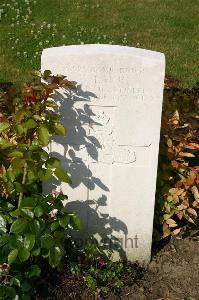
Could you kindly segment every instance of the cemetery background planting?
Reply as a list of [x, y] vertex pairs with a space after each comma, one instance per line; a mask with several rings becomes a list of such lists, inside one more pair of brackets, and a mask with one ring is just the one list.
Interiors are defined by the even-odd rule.
[[74, 44], [90, 44], [94, 43], [127, 45], [129, 46], [149, 49], [165, 53], [167, 58], [166, 73], [182, 80], [184, 86], [190, 86], [194, 84], [198, 75], [198, 40], [197, 38], [199, 29], [198, 14], [198, 2], [194, 0], [185, 1], [183, 0], [178, 1], [172, 0], [167, 1], [149, 0], [120, 0], [116, 1], [88, 0], [76, 1], [70, 0], [44, 0], [40, 1], [36, 0], [32, 1], [12, 0], [13, 1], [1, 0], [0, 7], [0, 30], [1, 44], [0, 69], [0, 81], [25, 81], [31, 70], [40, 68], [40, 57], [43, 48]]

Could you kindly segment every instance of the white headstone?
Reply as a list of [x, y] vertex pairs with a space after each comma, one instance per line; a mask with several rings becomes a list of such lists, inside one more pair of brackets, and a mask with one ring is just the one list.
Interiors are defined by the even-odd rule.
[[[165, 65], [165, 59], [162, 53], [124, 46], [102, 45], [74, 45], [54, 48], [44, 49], [41, 62], [42, 71], [49, 69], [54, 75], [61, 74], [66, 75], [69, 80], [78, 82], [76, 92], [65, 92], [61, 91], [56, 96], [59, 105], [59, 111], [62, 115], [62, 121], [68, 130], [68, 135], [63, 138], [56, 138], [50, 143], [49, 151], [62, 160], [63, 166], [72, 176], [73, 183], [71, 187], [66, 184], [61, 184], [61, 189], [69, 198], [68, 208], [79, 213], [84, 225], [80, 237], [83, 241], [93, 235], [97, 238], [100, 244], [105, 248], [113, 250], [113, 259], [126, 258], [131, 261], [150, 262], [151, 250], [157, 167], [164, 81]], [[44, 184], [44, 191], [52, 191], [52, 183]]]

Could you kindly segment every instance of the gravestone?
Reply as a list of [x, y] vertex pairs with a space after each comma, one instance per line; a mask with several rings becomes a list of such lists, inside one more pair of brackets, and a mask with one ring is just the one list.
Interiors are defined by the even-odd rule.
[[59, 90], [54, 96], [59, 106], [58, 111], [62, 116], [62, 121], [68, 132], [67, 137], [55, 137], [51, 142], [48, 148], [49, 152], [61, 159], [62, 165], [71, 175], [73, 182], [71, 186], [57, 181], [44, 183], [44, 192], [50, 192], [54, 186], [60, 186], [61, 190], [68, 196], [67, 206], [69, 210], [76, 211], [82, 219], [83, 228], [79, 236], [74, 236], [81, 241], [85, 241], [93, 235], [104, 249], [112, 251], [112, 259], [126, 258], [131, 261], [149, 262], [151, 254], [151, 247], [158, 157], [165, 65], [164, 55], [160, 53], [131, 47], [108, 45], [75, 45], [44, 49], [40, 65], [42, 70], [50, 69], [54, 75], [61, 74], [66, 75], [68, 80], [76, 81], [76, 89], [72, 91]]

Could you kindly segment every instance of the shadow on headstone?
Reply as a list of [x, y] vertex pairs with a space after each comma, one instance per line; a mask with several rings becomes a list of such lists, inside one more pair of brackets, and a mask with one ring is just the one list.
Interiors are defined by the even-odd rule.
[[[90, 135], [89, 126], [91, 129], [93, 125], [101, 127], [103, 125], [93, 119], [95, 115], [89, 105], [91, 98], [97, 98], [97, 96], [91, 92], [87, 91], [83, 91], [81, 85], [77, 85], [75, 90], [62, 90], [55, 92], [54, 98], [59, 105], [56, 111], [61, 117], [62, 123], [67, 130], [67, 136], [55, 136], [51, 142], [49, 148], [50, 155], [61, 160], [62, 166], [71, 176], [72, 180], [71, 188], [74, 189], [83, 184], [87, 190], [87, 200], [83, 199], [76, 199], [72, 202], [69, 194], [69, 202], [66, 203], [66, 208], [70, 211], [76, 212], [81, 218], [83, 227], [80, 233], [71, 230], [71, 234], [80, 246], [84, 245], [88, 242], [97, 242], [101, 249], [107, 253], [116, 252], [121, 259], [126, 259], [124, 248], [124, 241], [116, 237], [117, 233], [123, 233], [126, 237], [128, 233], [126, 224], [118, 219], [100, 211], [100, 208], [108, 207], [109, 203], [105, 193], [109, 192], [109, 188], [103, 180], [95, 176], [89, 168], [89, 159], [96, 163], [98, 162], [98, 151], [103, 147], [95, 136]], [[61, 182], [55, 178], [43, 184], [44, 193], [51, 193], [51, 190], [61, 185]], [[96, 199], [89, 199], [89, 191], [93, 191], [97, 188], [102, 195]], [[53, 142], [55, 146], [52, 148]]]

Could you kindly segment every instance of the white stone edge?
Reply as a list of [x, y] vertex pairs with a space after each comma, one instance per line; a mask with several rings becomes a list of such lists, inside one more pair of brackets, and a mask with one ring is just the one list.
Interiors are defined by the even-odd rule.
[[101, 44], [86, 44], [82, 45], [73, 45], [56, 47], [48, 48], [43, 49], [42, 54], [42, 56], [48, 57], [55, 56], [57, 57], [62, 56], [68, 54], [72, 55], [81, 54], [90, 54], [88, 55], [96, 54], [100, 54], [102, 53], [107, 54], [111, 54], [122, 55], [120, 54], [132, 55], [144, 58], [149, 58], [159, 60], [165, 62], [165, 55], [162, 53], [150, 50], [126, 46], [113, 45]]

